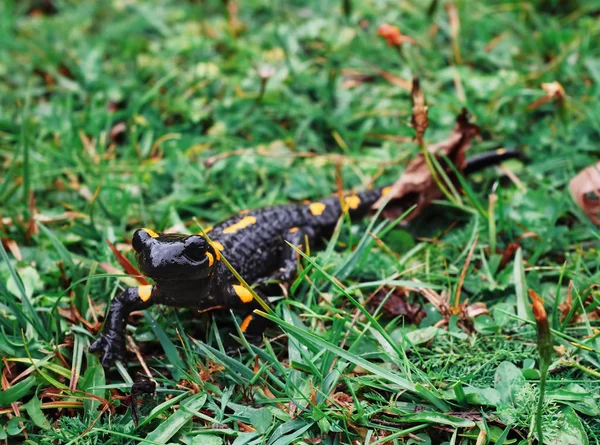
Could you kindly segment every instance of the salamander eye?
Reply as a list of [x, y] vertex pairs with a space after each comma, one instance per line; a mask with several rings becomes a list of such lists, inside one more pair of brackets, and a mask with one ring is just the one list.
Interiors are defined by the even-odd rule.
[[184, 253], [186, 257], [193, 261], [201, 261], [206, 257], [205, 254], [207, 250], [208, 244], [204, 238], [198, 235], [192, 235], [185, 240], [185, 251]]

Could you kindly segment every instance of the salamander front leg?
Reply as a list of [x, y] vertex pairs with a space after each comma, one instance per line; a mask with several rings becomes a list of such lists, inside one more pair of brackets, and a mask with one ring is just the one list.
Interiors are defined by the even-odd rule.
[[155, 288], [148, 285], [149, 286], [132, 287], [127, 289], [115, 297], [111, 303], [108, 315], [104, 325], [103, 331], [98, 338], [89, 348], [89, 352], [102, 352], [101, 359], [101, 364], [107, 371], [115, 360], [124, 361], [126, 352], [125, 345], [125, 333], [127, 321], [130, 313], [134, 311], [146, 309], [153, 304], [151, 297]]

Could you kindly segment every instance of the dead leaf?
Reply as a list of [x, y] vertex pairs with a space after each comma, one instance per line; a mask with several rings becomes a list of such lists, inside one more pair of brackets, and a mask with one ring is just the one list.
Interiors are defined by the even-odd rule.
[[577, 204], [596, 226], [600, 226], [600, 161], [594, 165], [589, 166], [583, 170], [570, 181], [570, 190], [573, 197]]
[[113, 243], [112, 243], [107, 239], [106, 241], [116, 258], [119, 263], [127, 273], [134, 276], [134, 277], [140, 285], [148, 285], [149, 283], [141, 274], [136, 267], [132, 265], [130, 261], [117, 250]]
[[382, 69], [376, 65], [372, 64], [368, 64], [377, 72], [376, 74], [368, 73], [364, 73], [357, 70], [346, 69], [342, 71], [344, 78], [344, 85], [346, 88], [350, 88], [366, 82], [370, 82], [375, 80], [377, 75], [379, 75], [389, 83], [399, 87], [407, 91], [411, 91], [412, 87], [412, 82]]
[[401, 47], [405, 43], [417, 44], [417, 42], [409, 36], [403, 35], [400, 31], [398, 27], [392, 25], [386, 24], [381, 24], [377, 31], [377, 35], [385, 39], [388, 45], [394, 47]]
[[557, 102], [563, 102], [566, 97], [566, 93], [562, 85], [558, 81], [554, 81], [549, 83], [542, 83], [541, 85], [542, 89], [546, 92], [546, 95], [535, 101], [526, 107], [527, 110], [533, 110], [538, 108], [542, 105], [554, 99]]
[[407, 80], [386, 71], [380, 69], [379, 73], [386, 81], [393, 85], [399, 86], [405, 90], [410, 91], [411, 89], [411, 82]]
[[111, 129], [109, 133], [109, 137], [112, 142], [117, 144], [121, 144], [125, 142], [125, 138], [127, 129], [127, 126], [125, 122], [117, 122]]
[[[443, 196], [436, 183], [422, 154], [421, 154], [410, 162], [403, 174], [391, 187], [388, 192], [377, 201], [372, 209], [379, 209], [391, 193], [392, 197], [384, 212], [384, 216], [391, 218], [397, 217], [416, 203], [416, 209], [407, 216], [406, 221], [412, 220], [435, 199], [438, 199]], [[463, 170], [466, 164], [465, 152], [470, 146], [472, 139], [479, 134], [479, 127], [469, 122], [467, 109], [463, 110], [457, 118], [455, 127], [447, 139], [429, 146], [428, 151], [435, 156], [445, 155], [456, 167], [459, 171]]]
[[27, 224], [26, 239], [31, 239], [31, 235], [36, 235], [38, 232], [38, 227], [36, 221], [37, 211], [35, 205], [35, 200], [34, 193], [30, 191], [29, 197], [29, 201], [28, 203], [30, 216]]
[[405, 319], [406, 323], [414, 324], [418, 325], [425, 316], [426, 315], [422, 307], [418, 304], [412, 304], [406, 300], [409, 292], [405, 289], [395, 289], [391, 295], [385, 299], [390, 290], [387, 288], [383, 288], [372, 297], [368, 302], [368, 309], [377, 310], [383, 301], [383, 314], [388, 317], [394, 317], [401, 316]]
[[414, 289], [417, 291], [438, 310], [438, 312], [442, 315], [443, 319], [436, 323], [436, 327], [440, 327], [449, 323], [451, 317], [454, 315], [460, 317], [456, 325], [469, 335], [474, 332], [473, 319], [478, 316], [489, 314], [486, 304], [483, 302], [477, 302], [470, 305], [467, 299], [454, 308], [450, 302], [450, 295], [448, 291], [444, 290], [440, 293], [428, 288]]
[[13, 255], [17, 261], [22, 261], [23, 259], [22, 255], [17, 243], [13, 240], [8, 238], [1, 238], [2, 242], [5, 246]]
[[341, 70], [343, 78], [343, 84], [344, 88], [349, 89], [354, 88], [364, 83], [373, 81], [376, 79], [376, 75], [369, 73], [362, 72], [358, 70], [346, 68]]

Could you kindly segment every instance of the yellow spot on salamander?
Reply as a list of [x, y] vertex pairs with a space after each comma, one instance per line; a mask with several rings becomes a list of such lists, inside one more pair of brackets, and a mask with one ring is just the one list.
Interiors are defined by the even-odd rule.
[[326, 207], [326, 205], [320, 202], [314, 202], [309, 205], [309, 209], [312, 215], [316, 216], [320, 216], [322, 214]]
[[288, 232], [292, 233], [296, 233], [299, 229], [298, 227], [294, 227], [288, 230], [290, 231]]
[[210, 268], [213, 265], [214, 261], [214, 257], [210, 252], [206, 252], [205, 255], [208, 259], [209, 265]]
[[152, 285], [143, 285], [138, 287], [138, 295], [140, 299], [144, 302], [148, 301], [150, 299], [152, 291]]
[[246, 209], [244, 210], [242, 210], [238, 213], [241, 214], [246, 214], [250, 212], [250, 210]]
[[240, 330], [243, 332], [246, 332], [253, 318], [253, 315], [249, 315], [245, 317], [240, 326]]
[[252, 301], [253, 300], [253, 296], [249, 290], [243, 286], [241, 285], [233, 285], [234, 290], [236, 294], [240, 299], [243, 303], [248, 303]]
[[213, 227], [211, 226], [209, 227], [203, 231], [205, 232], [203, 233], [208, 233], [213, 230]]
[[361, 201], [360, 198], [356, 195], [352, 195], [344, 198], [345, 204], [351, 209], [357, 209]]
[[159, 236], [156, 232], [150, 229], [146, 228], [142, 228], [150, 237], [154, 238], [158, 238]]
[[240, 220], [236, 223], [235, 223], [223, 230], [223, 233], [229, 234], [236, 233], [236, 232], [256, 223], [256, 218], [253, 216], [246, 216]]
[[217, 241], [211, 241], [210, 243], [214, 250], [216, 259], [218, 261], [220, 261], [221, 258], [220, 251], [224, 250], [224, 246], [220, 243]]
[[495, 151], [498, 156], [502, 156], [506, 151], [504, 148], [500, 148]]
[[381, 194], [382, 196], [386, 196], [391, 190], [391, 186], [387, 186], [385, 187], [381, 190]]

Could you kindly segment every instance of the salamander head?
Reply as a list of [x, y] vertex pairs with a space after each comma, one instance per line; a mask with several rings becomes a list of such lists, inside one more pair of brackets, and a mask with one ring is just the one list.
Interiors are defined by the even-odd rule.
[[157, 233], [149, 229], [139, 229], [133, 234], [132, 245], [136, 253], [136, 259], [142, 274], [156, 280], [191, 280], [203, 278], [209, 274], [217, 256], [213, 248], [203, 236], [199, 235], [169, 234]]

